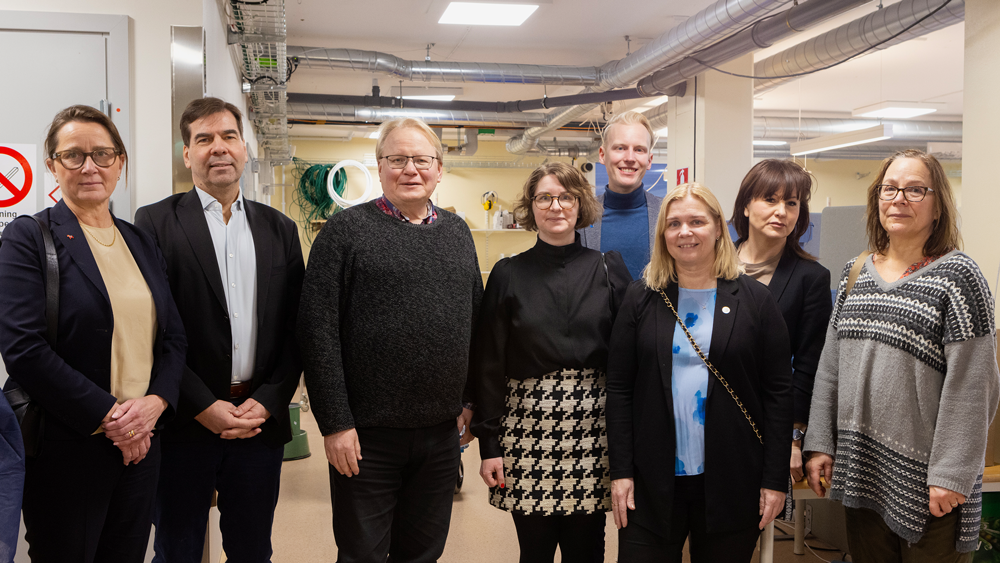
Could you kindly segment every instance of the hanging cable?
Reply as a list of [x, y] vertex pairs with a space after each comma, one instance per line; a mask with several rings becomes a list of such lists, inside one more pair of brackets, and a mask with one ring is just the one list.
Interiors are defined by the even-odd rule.
[[[325, 220], [342, 209], [332, 199], [327, 188], [328, 176], [335, 165], [329, 164], [312, 164], [299, 158], [293, 158], [295, 169], [293, 173], [293, 178], [297, 177], [293, 194], [293, 203], [299, 207], [301, 212], [298, 222], [303, 228], [310, 243], [313, 237], [312, 222], [318, 220]], [[334, 175], [333, 182], [336, 193], [343, 194], [346, 188], [347, 177], [345, 171], [339, 170]]]

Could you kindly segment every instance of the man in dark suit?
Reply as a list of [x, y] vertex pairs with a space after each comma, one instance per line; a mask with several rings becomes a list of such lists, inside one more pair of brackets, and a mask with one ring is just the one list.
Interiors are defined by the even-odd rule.
[[279, 489], [283, 444], [292, 439], [287, 409], [302, 369], [293, 336], [304, 267], [296, 226], [291, 220], [267, 206], [242, 198], [239, 181], [247, 160], [240, 109], [222, 100], [207, 97], [190, 103], [180, 119], [185, 165], [191, 169], [195, 188], [138, 210], [135, 223], [156, 238], [167, 263], [170, 283], [190, 341], [177, 416], [163, 433], [163, 457], [154, 523], [156, 562], [201, 562], [212, 492], [217, 491], [223, 547], [230, 561], [268, 562], [271, 554], [270, 532]]

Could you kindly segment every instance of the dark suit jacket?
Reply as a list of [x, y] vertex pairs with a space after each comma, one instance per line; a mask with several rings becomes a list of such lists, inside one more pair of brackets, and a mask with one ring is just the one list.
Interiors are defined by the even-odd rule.
[[[196, 189], [138, 209], [135, 223], [153, 236], [166, 259], [171, 288], [186, 329], [189, 343], [178, 414], [163, 434], [164, 440], [179, 441], [210, 439], [215, 435], [193, 418], [217, 400], [229, 400], [232, 368], [232, 334], [220, 270], [206, 219]], [[257, 278], [257, 336], [251, 396], [266, 408], [272, 416], [262, 425], [261, 437], [268, 446], [278, 447], [292, 439], [287, 406], [297, 386], [302, 369], [294, 336], [294, 332], [304, 268], [296, 224], [276, 210], [244, 198], [247, 216], [255, 247]]]
[[[60, 297], [57, 341], [54, 350], [46, 340], [45, 297], [45, 251], [41, 233], [35, 221], [25, 218], [15, 220], [4, 231], [0, 259], [0, 348], [10, 379], [6, 387], [20, 385], [45, 409], [45, 439], [86, 439], [95, 431], [117, 400], [109, 393], [112, 337], [114, 322], [110, 300], [101, 274], [77, 218], [61, 200], [52, 209], [41, 212], [48, 217], [60, 267]], [[158, 326], [154, 347], [154, 362], [147, 394], [157, 394], [170, 404], [160, 420], [168, 418], [176, 410], [186, 345], [182, 324], [170, 292], [163, 259], [154, 242], [131, 224], [115, 218], [116, 224], [151, 292], [155, 306]]]
[[793, 387], [793, 421], [807, 424], [816, 370], [824, 344], [832, 307], [829, 270], [817, 262], [801, 258], [793, 252], [784, 252], [768, 286], [780, 309], [789, 334], [793, 369], [792, 383]]
[[[766, 287], [743, 274], [736, 280], [719, 279], [709, 360], [729, 383], [764, 437], [762, 446], [734, 399], [714, 376], [709, 375], [705, 428], [705, 484], [707, 525], [710, 532], [746, 531], [758, 524], [759, 488], [786, 491], [788, 479], [789, 439], [791, 431], [791, 378], [788, 338], [781, 315]], [[669, 530], [674, 487], [675, 447], [676, 442], [671, 381], [672, 347], [676, 319], [661, 297], [639, 280], [630, 285], [615, 324], [611, 341], [607, 385], [607, 424], [612, 479], [635, 478], [635, 510], [628, 513], [628, 520], [663, 535]], [[672, 282], [665, 291], [676, 305], [679, 286]]]

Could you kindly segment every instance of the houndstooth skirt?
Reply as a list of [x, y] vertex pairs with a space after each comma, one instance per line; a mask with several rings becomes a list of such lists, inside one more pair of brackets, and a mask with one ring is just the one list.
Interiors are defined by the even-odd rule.
[[595, 369], [577, 370], [563, 369], [535, 378], [508, 381], [507, 414], [502, 418], [499, 438], [503, 449], [505, 488], [493, 487], [490, 493], [490, 503], [497, 508], [520, 514], [561, 515], [597, 513], [611, 510], [610, 477], [605, 414], [606, 396], [606, 375]]

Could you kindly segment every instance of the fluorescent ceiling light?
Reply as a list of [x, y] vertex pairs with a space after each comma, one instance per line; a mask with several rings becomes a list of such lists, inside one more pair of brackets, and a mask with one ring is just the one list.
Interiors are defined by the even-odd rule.
[[451, 2], [437, 23], [444, 24], [477, 25], [519, 26], [537, 9], [539, 5], [517, 4], [500, 4], [457, 2]]
[[442, 101], [451, 101], [455, 99], [456, 95], [404, 95], [402, 99], [419, 100]]
[[790, 153], [795, 156], [824, 151], [888, 139], [892, 137], [892, 126], [887, 124], [859, 130], [824, 136], [790, 144]]
[[668, 127], [664, 127], [664, 128], [657, 130], [656, 133], [658, 139], [662, 139], [667, 137], [668, 135]]
[[897, 119], [906, 119], [928, 114], [936, 111], [944, 104], [938, 103], [924, 103], [892, 101], [886, 101], [857, 108], [852, 111], [852, 116], [857, 117]]
[[378, 130], [377, 130], [367, 135], [368, 138], [373, 139], [378, 139], [380, 135]]
[[787, 144], [787, 141], [769, 140], [753, 140], [753, 146], [781, 146]]

